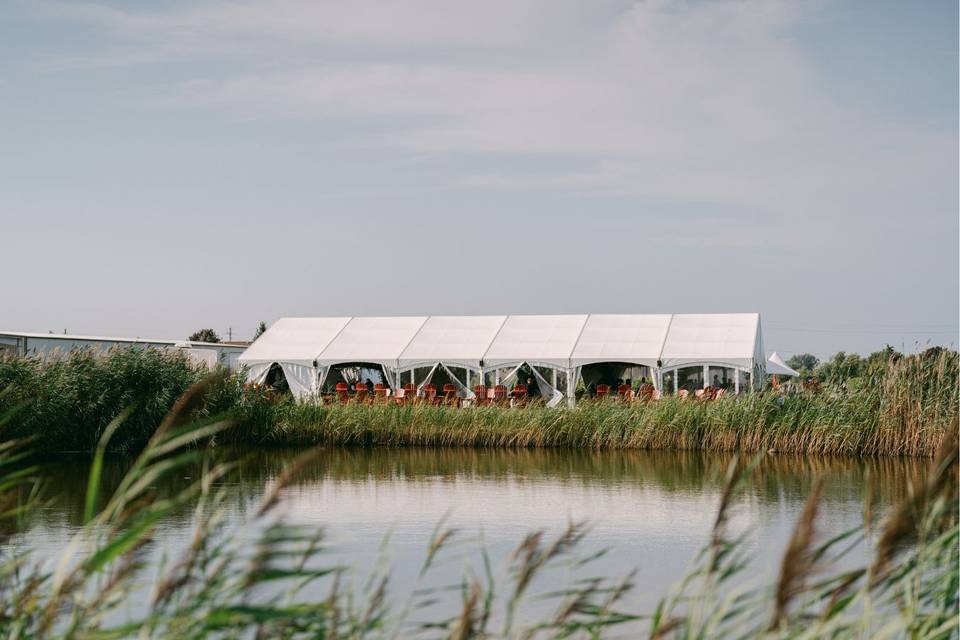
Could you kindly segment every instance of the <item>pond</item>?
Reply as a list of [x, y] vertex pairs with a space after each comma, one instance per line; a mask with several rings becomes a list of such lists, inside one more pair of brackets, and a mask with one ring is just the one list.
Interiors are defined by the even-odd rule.
[[[487, 549], [497, 573], [504, 575], [511, 552], [528, 532], [541, 529], [556, 535], [571, 521], [588, 520], [592, 529], [579, 552], [586, 555], [609, 549], [585, 569], [589, 575], [622, 576], [635, 567], [637, 587], [630, 604], [637, 610], [650, 610], [671, 585], [680, 580], [710, 536], [730, 455], [702, 452], [676, 452], [436, 449], [361, 449], [327, 448], [286, 491], [275, 514], [286, 521], [323, 527], [327, 533], [325, 561], [353, 566], [359, 582], [381, 562], [390, 562], [392, 586], [401, 592], [416, 579], [431, 537], [440, 523], [457, 529], [456, 541], [439, 564], [433, 584], [454, 583], [481, 548]], [[928, 461], [912, 459], [861, 459], [768, 455], [760, 463], [734, 507], [731, 529], [747, 535], [747, 549], [754, 562], [750, 580], [773, 581], [792, 528], [817, 477], [826, 482], [817, 526], [820, 539], [862, 524], [865, 496], [872, 491], [879, 514], [904, 496], [908, 482], [920, 479]], [[29, 534], [19, 540], [52, 557], [81, 523], [88, 462], [83, 458], [63, 456], [50, 465], [49, 504], [31, 516]], [[273, 486], [278, 475], [302, 450], [267, 450], [248, 453], [235, 476], [225, 483], [230, 490], [227, 523], [248, 537], [255, 528], [243, 526], [254, 514], [264, 493]], [[192, 510], [185, 510], [162, 524], [155, 553], [173, 554], [191, 535]], [[192, 470], [167, 480], [156, 488], [162, 496], [185, 486], [200, 470]], [[106, 465], [104, 483], [115, 486], [129, 461], [112, 457]], [[860, 547], [847, 562], [861, 561], [869, 551]]]

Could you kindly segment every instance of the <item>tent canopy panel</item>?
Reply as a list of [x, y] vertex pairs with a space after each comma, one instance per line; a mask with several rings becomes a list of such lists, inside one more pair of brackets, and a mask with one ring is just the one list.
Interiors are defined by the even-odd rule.
[[801, 374], [786, 364], [777, 352], [773, 352], [767, 360], [766, 367], [766, 374], [789, 376], [797, 377]]
[[592, 315], [588, 318], [571, 357], [571, 366], [580, 366], [601, 362], [614, 362], [633, 363], [654, 367], [660, 355], [670, 324], [671, 314], [651, 315]]
[[[702, 363], [728, 364], [732, 366], [751, 368], [757, 361], [758, 353], [762, 353], [763, 348], [759, 330], [759, 314], [679, 314], [673, 316], [662, 352], [662, 361], [665, 368]], [[766, 359], [760, 356], [761, 363]]]
[[455, 365], [479, 369], [481, 360], [507, 316], [430, 316], [399, 358], [399, 364], [401, 368], [429, 363], [444, 362], [449, 365]]
[[501, 366], [513, 363], [527, 362], [556, 367], [568, 367], [570, 356], [587, 319], [588, 315], [526, 315], [508, 317], [483, 357], [484, 367]]
[[270, 326], [267, 331], [249, 346], [238, 359], [241, 364], [284, 362], [297, 364], [312, 365], [314, 360], [330, 343], [339, 332], [347, 325], [351, 318], [347, 317], [308, 318], [300, 317], [288, 317], [279, 319]]
[[317, 362], [320, 367], [346, 362], [368, 362], [394, 367], [400, 355], [426, 321], [426, 316], [416, 317], [354, 317], [318, 356]]

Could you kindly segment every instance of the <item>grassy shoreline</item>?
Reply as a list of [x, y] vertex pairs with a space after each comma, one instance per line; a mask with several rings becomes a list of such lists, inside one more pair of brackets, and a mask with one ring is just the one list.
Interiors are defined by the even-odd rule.
[[[650, 403], [582, 402], [575, 408], [458, 408], [442, 406], [298, 403], [287, 397], [276, 401], [263, 393], [245, 389], [240, 376], [223, 374], [208, 389], [195, 414], [201, 419], [226, 414], [236, 425], [217, 436], [217, 443], [246, 446], [303, 445], [390, 446], [694, 450], [753, 453], [771, 451], [789, 453], [864, 456], [932, 456], [958, 414], [958, 353], [951, 350], [891, 359], [876, 375], [847, 384], [828, 385], [818, 392], [782, 393], [771, 391], [704, 402], [669, 397]], [[151, 351], [115, 351], [101, 357], [80, 353], [58, 362], [19, 358], [0, 360], [0, 415], [14, 412], [5, 428], [9, 437], [32, 437], [37, 452], [92, 451], [110, 420], [129, 406], [131, 414], [111, 442], [111, 449], [126, 451], [142, 450], [155, 426], [184, 390], [210, 373], [177, 355]]]

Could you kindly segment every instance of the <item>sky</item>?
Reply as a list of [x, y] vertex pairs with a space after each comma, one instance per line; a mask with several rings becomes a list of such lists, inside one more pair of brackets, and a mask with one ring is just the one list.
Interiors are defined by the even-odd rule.
[[452, 314], [761, 312], [767, 351], [828, 355], [839, 350], [867, 353], [888, 344], [910, 351], [929, 343], [957, 345], [960, 278], [958, 195], [958, 8], [957, 2], [842, 1], [632, 2], [617, 0], [408, 1], [238, 0], [108, 2], [7, 0], [0, 13], [0, 329], [180, 339], [201, 326], [247, 339], [260, 321], [291, 315], [432, 315]]

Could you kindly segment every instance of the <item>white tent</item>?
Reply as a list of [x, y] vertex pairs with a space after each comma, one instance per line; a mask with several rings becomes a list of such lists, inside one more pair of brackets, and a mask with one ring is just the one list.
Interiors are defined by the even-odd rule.
[[657, 366], [670, 323], [671, 315], [604, 315], [590, 314], [571, 355], [570, 366], [576, 367], [601, 362], [622, 362], [651, 367]]
[[368, 363], [381, 365], [388, 383], [392, 388], [395, 384], [393, 377], [399, 365], [399, 357], [427, 320], [425, 316], [415, 317], [354, 317], [320, 353], [315, 361], [319, 371], [318, 387], [322, 387], [323, 381], [331, 366], [348, 363]]
[[[749, 373], [756, 384], [767, 370], [759, 314], [648, 315], [559, 315], [315, 318], [287, 318], [277, 321], [239, 360], [249, 367], [248, 380], [263, 381], [272, 363], [280, 364], [297, 397], [309, 396], [321, 387], [331, 367], [351, 363], [367, 363], [381, 366], [390, 387], [396, 387], [396, 374], [418, 367], [461, 367], [471, 371], [489, 372], [518, 367], [525, 363], [531, 366], [541, 388], [548, 387], [556, 403], [557, 371], [566, 374], [567, 396], [571, 397], [582, 366], [608, 362], [626, 363], [653, 368], [655, 381], [665, 371], [691, 366], [704, 366], [704, 381], [709, 366], [723, 367]], [[549, 384], [536, 367], [554, 369]], [[739, 389], [740, 373], [735, 376]]]
[[298, 397], [306, 396], [316, 391], [315, 358], [351, 320], [347, 317], [331, 317], [327, 318], [283, 318], [275, 322], [268, 330], [249, 346], [239, 358], [240, 364], [248, 367], [247, 380], [260, 384], [265, 380], [270, 368], [274, 364], [280, 365], [294, 395]]
[[588, 315], [525, 315], [508, 317], [487, 350], [483, 358], [484, 368], [515, 366], [523, 363], [554, 368], [568, 368], [571, 356]]
[[773, 352], [767, 360], [766, 367], [766, 373], [772, 375], [790, 376], [797, 377], [800, 375], [797, 371], [788, 366], [777, 352]]
[[481, 361], [494, 338], [506, 320], [508, 316], [431, 316], [423, 325], [400, 355], [398, 366], [401, 371], [408, 370], [415, 367], [432, 367], [438, 363], [479, 371], [482, 367]]
[[747, 314], [676, 314], [672, 317], [660, 359], [662, 371], [691, 366], [711, 366], [726, 367], [749, 372], [753, 384], [757, 385], [763, 378], [766, 360], [764, 352], [759, 313]]

